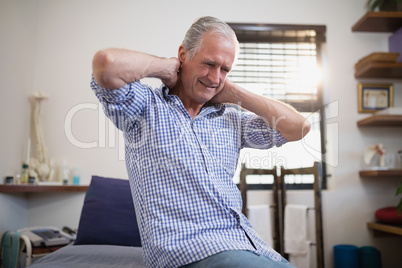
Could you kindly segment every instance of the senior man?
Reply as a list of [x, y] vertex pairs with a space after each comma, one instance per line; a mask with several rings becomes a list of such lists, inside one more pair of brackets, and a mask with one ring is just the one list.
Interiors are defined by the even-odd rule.
[[[240, 150], [244, 147], [266, 149], [303, 138], [308, 133], [310, 126], [301, 114], [288, 105], [279, 101], [254, 94], [230, 81], [227, 77], [233, 66], [238, 50], [238, 43], [235, 33], [227, 24], [213, 17], [201, 17], [192, 24], [178, 50], [177, 58], [163, 58], [132, 50], [120, 49], [105, 49], [96, 53], [93, 60], [93, 78], [91, 86], [104, 108], [106, 114], [125, 135], [126, 164], [142, 241], [145, 263], [150, 267], [293, 267], [258, 236], [245, 216], [241, 213], [242, 203], [240, 192], [232, 180], [236, 167]], [[141, 83], [141, 79], [147, 77], [159, 78], [163, 83], [157, 90]]]

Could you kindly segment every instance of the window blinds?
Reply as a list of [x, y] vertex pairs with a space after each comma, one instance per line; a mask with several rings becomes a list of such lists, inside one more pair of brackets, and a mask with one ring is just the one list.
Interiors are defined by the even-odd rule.
[[271, 44], [265, 43], [241, 43], [239, 57], [229, 77], [235, 83], [240, 84], [260, 94], [289, 102], [317, 100], [317, 86], [319, 75], [317, 64], [316, 55], [315, 44], [301, 43], [275, 43]]
[[252, 27], [242, 24], [230, 24], [235, 31], [238, 37], [240, 45], [240, 52], [237, 60], [229, 76], [232, 81], [255, 93], [284, 101], [296, 107], [301, 111], [309, 112], [314, 111], [321, 105], [321, 98], [319, 90], [321, 78], [320, 63], [320, 44], [325, 38], [323, 34], [325, 29], [317, 26], [271, 25], [255, 25]]

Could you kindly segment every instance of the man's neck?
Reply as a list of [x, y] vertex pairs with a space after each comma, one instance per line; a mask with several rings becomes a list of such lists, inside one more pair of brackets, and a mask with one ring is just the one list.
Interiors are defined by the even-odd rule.
[[177, 95], [181, 101], [184, 107], [192, 119], [193, 119], [198, 115], [205, 104], [206, 103], [199, 103], [192, 101], [192, 99], [184, 94], [185, 91], [182, 88], [180, 84], [179, 84], [170, 90], [170, 94], [173, 95]]

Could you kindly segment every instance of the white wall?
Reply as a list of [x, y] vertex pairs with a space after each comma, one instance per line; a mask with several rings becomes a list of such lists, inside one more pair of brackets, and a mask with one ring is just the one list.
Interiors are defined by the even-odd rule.
[[[24, 148], [23, 143], [27, 143], [29, 128], [30, 124], [29, 115], [30, 108], [28, 98], [32, 88], [34, 75], [32, 71], [34, 63], [35, 54], [35, 50], [37, 10], [37, 3], [28, 1], [6, 1], [0, 0], [0, 33], [1, 37], [0, 46], [0, 124], [1, 128], [0, 141], [1, 159], [0, 164], [1, 184], [4, 176], [15, 174], [20, 169]], [[10, 195], [0, 194], [0, 232], [2, 233], [6, 230], [12, 230], [24, 227], [27, 219], [27, 212], [26, 214], [27, 202], [20, 195], [8, 196]]]
[[[339, 132], [330, 134], [339, 137], [339, 144], [334, 149], [338, 162], [331, 182], [332, 188], [323, 193], [323, 204], [326, 259], [326, 267], [332, 267], [332, 247], [336, 244], [374, 245], [382, 251], [384, 267], [395, 267], [400, 259], [401, 241], [399, 237], [374, 238], [365, 226], [366, 222], [374, 219], [374, 211], [379, 208], [398, 203], [394, 195], [398, 179], [363, 179], [358, 176], [362, 154], [366, 146], [380, 142], [393, 151], [400, 149], [401, 129], [358, 129], [355, 122], [367, 115], [357, 113], [357, 81], [353, 78], [354, 66], [358, 59], [374, 51], [387, 51], [387, 34], [363, 33], [351, 33], [351, 27], [365, 12], [365, 0], [320, 1], [316, 0], [293, 1], [255, 0], [246, 1], [231, 0], [217, 1], [207, 0], [194, 2], [177, 0], [165, 1], [150, 0], [146, 1], [122, 0], [111, 1], [89, 0], [56, 1], [46, 0], [0, 0], [0, 94], [1, 124], [2, 128], [0, 172], [1, 177], [15, 173], [19, 170], [29, 129], [29, 104], [26, 98], [35, 91], [42, 90], [51, 96], [44, 104], [45, 116], [45, 139], [49, 149], [49, 155], [59, 163], [65, 160], [71, 165], [81, 165], [83, 183], [88, 183], [92, 174], [127, 178], [124, 161], [120, 160], [123, 152], [119, 147], [117, 134], [91, 105], [98, 103], [89, 88], [92, 56], [97, 50], [108, 47], [126, 47], [166, 57], [175, 56], [185, 32], [195, 18], [205, 15], [212, 15], [228, 22], [318, 24], [327, 25], [327, 33], [325, 77], [326, 103], [338, 102], [340, 115], [330, 120], [338, 124]], [[28, 225], [45, 225], [50, 224], [60, 227], [66, 224], [76, 228], [84, 194], [62, 195], [62, 201], [54, 194], [11, 195], [0, 194], [0, 231]], [[81, 142], [96, 142], [96, 148], [82, 149], [74, 145], [65, 132], [65, 120], [78, 105], [88, 108], [79, 111], [72, 116], [71, 127], [74, 137]], [[396, 105], [401, 105], [401, 84], [395, 83]], [[266, 202], [264, 198], [257, 195], [251, 203]]]

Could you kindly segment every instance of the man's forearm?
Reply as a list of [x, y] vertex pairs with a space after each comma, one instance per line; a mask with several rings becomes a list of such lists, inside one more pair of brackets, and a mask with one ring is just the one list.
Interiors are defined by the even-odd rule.
[[170, 80], [175, 80], [172, 77], [176, 76], [177, 70], [179, 67], [176, 59], [162, 58], [147, 54], [135, 51], [123, 49], [105, 49], [96, 53], [93, 59], [93, 71], [94, 77], [98, 84], [109, 89], [116, 89], [128, 84], [139, 80], [146, 77], [151, 77], [158, 78], [169, 83], [174, 83]]
[[277, 130], [289, 141], [301, 140], [310, 130], [310, 124], [302, 115], [291, 106], [279, 101], [261, 96], [247, 91], [239, 86], [234, 85], [236, 93], [235, 93], [237, 103], [245, 109], [250, 111], [265, 118], [271, 127]]

